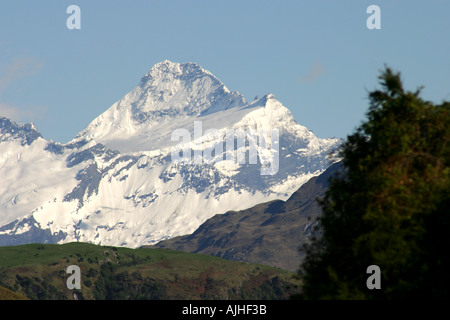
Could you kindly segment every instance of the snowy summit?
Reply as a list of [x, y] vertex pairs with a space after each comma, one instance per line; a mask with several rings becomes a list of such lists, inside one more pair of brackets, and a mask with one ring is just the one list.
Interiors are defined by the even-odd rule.
[[[155, 65], [140, 81], [138, 86], [96, 118], [68, 144], [62, 144], [45, 140], [33, 126], [16, 124], [5, 118], [0, 118], [0, 174], [3, 178], [0, 187], [0, 245], [40, 242], [58, 243], [80, 241], [106, 245], [137, 247], [180, 235], [192, 233], [208, 218], [232, 210], [240, 210], [275, 199], [286, 199], [312, 176], [319, 175], [331, 164], [327, 155], [342, 142], [338, 139], [320, 139], [309, 130], [297, 123], [288, 109], [271, 94], [248, 103], [239, 92], [231, 92], [213, 74], [194, 63], [175, 63], [166, 60]], [[257, 163], [251, 163], [250, 141], [242, 145], [237, 144], [234, 151], [224, 148], [214, 149], [215, 163], [191, 162], [181, 163], [173, 161], [173, 148], [181, 142], [173, 139], [174, 133], [183, 130], [191, 137], [183, 146], [194, 154], [211, 152], [211, 144], [217, 146], [218, 137], [225, 144], [226, 132], [270, 132], [277, 129], [276, 154], [279, 163], [275, 174], [262, 176], [263, 157], [273, 146], [266, 150], [257, 143]], [[226, 152], [245, 154], [244, 162], [229, 160]]]

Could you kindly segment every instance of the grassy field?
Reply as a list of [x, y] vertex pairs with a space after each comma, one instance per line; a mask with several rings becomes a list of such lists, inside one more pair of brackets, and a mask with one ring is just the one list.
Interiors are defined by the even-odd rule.
[[[61, 245], [52, 245], [35, 244], [4, 247], [0, 247], [0, 285], [17, 294], [32, 299], [160, 299], [168, 300], [173, 299], [288, 299], [290, 295], [297, 292], [298, 283], [293, 273], [262, 265], [231, 261], [207, 255], [195, 254], [169, 250], [147, 248], [135, 249], [99, 246], [85, 243], [69, 243]], [[80, 267], [81, 275], [81, 289], [68, 290], [66, 283], [69, 275], [66, 270], [69, 265], [76, 265]], [[7, 298], [6, 294], [0, 297]]]

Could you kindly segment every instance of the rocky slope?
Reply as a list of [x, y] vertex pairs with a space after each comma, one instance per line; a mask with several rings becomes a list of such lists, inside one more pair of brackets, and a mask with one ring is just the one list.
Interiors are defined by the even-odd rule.
[[80, 241], [106, 245], [134, 247], [156, 243], [162, 240], [191, 233], [210, 217], [232, 210], [242, 210], [263, 202], [278, 199], [286, 199], [308, 179], [321, 173], [329, 166], [328, 153], [339, 145], [340, 139], [321, 139], [295, 121], [290, 111], [270, 94], [248, 103], [239, 92], [230, 92], [218, 79], [195, 63], [178, 63], [164, 61], [157, 64], [142, 78], [137, 87], [95, 119], [69, 143], [64, 144], [44, 139], [32, 124], [20, 125], [2, 117], [0, 124], [0, 246], [34, 242], [49, 243]]
[[221, 215], [215, 215], [200, 226], [193, 234], [174, 238], [160, 242], [156, 246], [162, 248], [168, 248], [176, 250], [213, 255], [231, 260], [252, 262], [269, 265], [296, 272], [305, 254], [300, 250], [302, 244], [306, 244], [316, 231], [314, 229], [321, 212], [317, 199], [323, 196], [328, 186], [329, 178], [341, 169], [341, 163], [336, 163], [319, 176], [311, 179], [295, 192], [287, 201], [277, 200], [261, 204], [245, 210], [228, 212]]

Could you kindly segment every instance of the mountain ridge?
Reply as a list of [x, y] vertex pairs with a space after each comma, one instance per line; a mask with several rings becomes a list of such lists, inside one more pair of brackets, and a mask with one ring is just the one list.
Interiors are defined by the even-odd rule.
[[302, 245], [308, 243], [314, 234], [321, 231], [314, 229], [321, 214], [321, 210], [317, 199], [322, 198], [328, 186], [330, 178], [342, 171], [342, 164], [339, 162], [332, 165], [322, 174], [312, 178], [291, 195], [286, 201], [278, 200], [262, 203], [250, 208], [239, 211], [232, 211], [219, 215], [215, 215], [206, 221], [192, 234], [173, 238], [159, 242], [155, 247], [194, 253], [208, 254], [230, 260], [263, 264], [295, 272], [300, 265], [304, 257], [304, 253], [300, 250]]
[[[138, 94], [139, 86], [127, 95], [113, 105], [90, 124], [102, 123], [108, 114], [117, 116], [116, 121], [107, 122], [109, 130], [91, 124], [71, 141], [65, 144], [44, 139], [33, 126], [15, 126], [33, 138], [28, 145], [25, 138], [12, 138], [5, 126], [15, 127], [4, 119], [0, 143], [0, 175], [4, 178], [0, 187], [0, 244], [39, 242], [54, 243], [81, 241], [105, 245], [137, 247], [195, 231], [199, 225], [215, 214], [220, 214], [232, 210], [241, 210], [273, 199], [287, 199], [301, 184], [324, 171], [329, 165], [328, 154], [341, 143], [341, 139], [319, 139], [309, 130], [296, 122], [289, 110], [271, 94], [247, 103], [239, 93], [232, 93], [219, 81], [211, 80], [212, 74], [195, 64], [184, 64], [185, 68], [192, 68], [192, 74], [183, 73], [183, 65], [165, 61], [155, 67], [141, 79], [140, 85], [150, 85], [143, 98]], [[173, 160], [173, 150], [181, 141], [172, 138], [177, 130], [183, 130], [192, 139], [182, 142], [191, 151], [204, 157], [209, 153], [213, 161], [178, 163]], [[187, 110], [193, 114], [183, 114], [170, 118], [158, 117], [156, 122], [149, 118], [144, 119], [145, 123], [131, 122], [133, 107], [147, 113], [153, 107], [162, 106], [167, 110]], [[161, 72], [164, 66], [179, 70], [167, 74], [168, 81], [159, 83], [151, 72]], [[246, 139], [243, 145], [231, 144], [231, 151], [225, 148], [229, 131], [235, 134], [234, 139]], [[260, 132], [271, 132], [278, 129], [276, 141], [269, 136], [267, 145], [260, 144]], [[175, 100], [159, 101], [160, 89], [167, 97], [179, 95]], [[131, 125], [111, 133], [110, 129], [121, 123]], [[256, 153], [255, 164], [250, 161], [251, 145]], [[264, 167], [270, 167], [273, 174], [261, 174]], [[117, 113], [119, 101], [127, 113]], [[190, 89], [192, 94], [189, 99], [180, 98]], [[241, 151], [244, 162], [238, 162], [236, 156]], [[278, 162], [266, 162], [267, 157]], [[180, 85], [184, 80], [189, 86]], [[254, 131], [255, 136], [247, 136]]]
[[75, 138], [96, 139], [99, 143], [107, 136], [112, 134], [116, 139], [121, 132], [132, 133], [144, 126], [153, 126], [171, 119], [186, 116], [196, 116], [223, 111], [233, 107], [242, 107], [247, 104], [244, 97], [237, 92], [231, 93], [224, 84], [211, 73], [205, 70], [195, 63], [174, 63], [166, 60], [153, 66], [149, 72], [141, 78], [138, 86], [127, 94], [89, 124], [86, 129], [79, 133]]

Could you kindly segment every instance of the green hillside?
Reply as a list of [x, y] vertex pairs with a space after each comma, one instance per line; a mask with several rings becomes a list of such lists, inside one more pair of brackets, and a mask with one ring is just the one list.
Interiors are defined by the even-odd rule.
[[27, 300], [27, 298], [12, 291], [3, 287], [0, 287], [0, 300]]
[[[107, 247], [84, 243], [71, 243], [60, 245], [49, 245], [36, 244], [0, 247], [0, 286], [31, 299], [204, 299], [286, 299], [297, 290], [298, 283], [290, 272], [262, 265], [231, 261], [207, 255], [195, 254], [163, 249], [152, 249], [148, 248], [134, 249], [115, 247]], [[77, 265], [81, 272], [81, 289], [69, 290], [65, 282], [71, 275], [65, 272], [69, 265]]]

